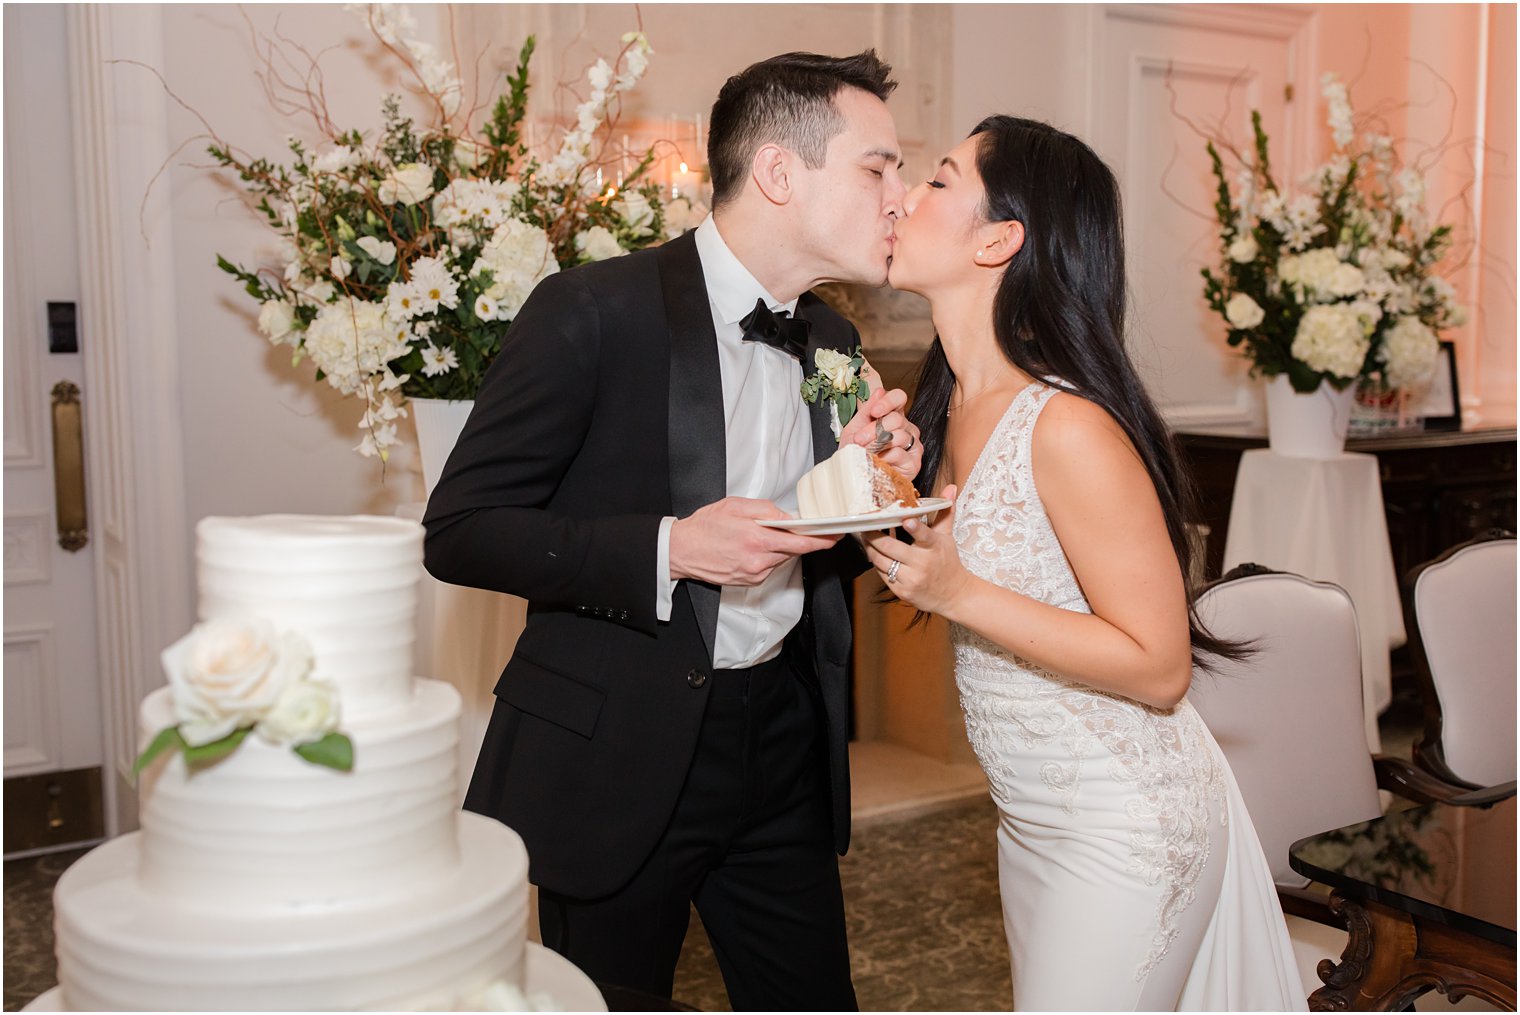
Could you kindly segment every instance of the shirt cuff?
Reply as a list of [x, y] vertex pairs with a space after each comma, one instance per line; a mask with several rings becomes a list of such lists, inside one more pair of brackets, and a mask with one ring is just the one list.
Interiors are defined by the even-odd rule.
[[672, 527], [676, 519], [672, 516], [666, 516], [662, 520], [657, 536], [656, 619], [660, 622], [669, 622], [673, 609], [673, 595], [676, 583], [670, 576], [670, 536]]

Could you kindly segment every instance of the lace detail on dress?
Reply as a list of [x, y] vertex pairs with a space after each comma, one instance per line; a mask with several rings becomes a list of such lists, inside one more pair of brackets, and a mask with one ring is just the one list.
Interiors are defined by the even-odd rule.
[[[1150, 954], [1135, 974], [1142, 980], [1166, 953], [1210, 855], [1209, 812], [1223, 813], [1224, 783], [1199, 716], [1186, 701], [1168, 712], [1064, 679], [1025, 660], [960, 625], [951, 625], [957, 679], [970, 742], [995, 791], [1006, 797], [1017, 776], [1015, 760], [1037, 742], [1057, 743], [1072, 758], [1068, 764], [1045, 760], [1037, 774], [1068, 815], [1078, 816], [1084, 758], [1091, 758], [1095, 741], [1109, 755], [1106, 776], [1134, 790], [1125, 810], [1132, 820], [1130, 871], [1148, 884], [1165, 883]], [[1036, 419], [1058, 389], [1035, 383], [1016, 395], [967, 477], [956, 506], [954, 534], [964, 566], [975, 576], [1042, 602], [1076, 612], [1091, 611], [1039, 499], [1032, 472], [1031, 451]]]

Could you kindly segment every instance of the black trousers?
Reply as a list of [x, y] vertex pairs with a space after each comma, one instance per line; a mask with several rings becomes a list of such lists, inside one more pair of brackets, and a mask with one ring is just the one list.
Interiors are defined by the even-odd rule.
[[544, 943], [570, 959], [594, 980], [669, 998], [693, 902], [712, 943], [733, 1010], [855, 1010], [857, 1005], [850, 974], [838, 864], [832, 843], [821, 702], [784, 656], [750, 669], [715, 672], [695, 755], [670, 824], [650, 857], [628, 885], [609, 897], [587, 901], [540, 891], [540, 926]]

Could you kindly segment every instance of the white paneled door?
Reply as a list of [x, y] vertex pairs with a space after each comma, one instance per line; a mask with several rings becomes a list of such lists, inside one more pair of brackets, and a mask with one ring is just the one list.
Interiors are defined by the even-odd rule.
[[[79, 291], [67, 46], [63, 5], [5, 5], [4, 10], [4, 732], [4, 773], [7, 778], [100, 766], [104, 759], [98, 667], [92, 547], [62, 548], [55, 503], [53, 390], [62, 384], [75, 385], [84, 414], [90, 411], [91, 389], [79, 353], [50, 352], [48, 303], [78, 305]], [[77, 313], [79, 341], [90, 341], [87, 308]]]
[[1307, 165], [1314, 98], [1309, 53], [1313, 14], [1302, 9], [1212, 5], [1185, 6], [1111, 5], [1097, 9], [1092, 23], [1094, 144], [1119, 175], [1124, 201], [1131, 303], [1130, 346], [1149, 389], [1174, 425], [1250, 422], [1259, 413], [1256, 386], [1247, 379], [1245, 361], [1224, 343], [1224, 328], [1203, 303], [1200, 270], [1218, 255], [1213, 208], [1216, 190], [1200, 129], [1225, 131], [1240, 144], [1250, 146], [1250, 110], [1260, 109], [1280, 182], [1291, 182]]

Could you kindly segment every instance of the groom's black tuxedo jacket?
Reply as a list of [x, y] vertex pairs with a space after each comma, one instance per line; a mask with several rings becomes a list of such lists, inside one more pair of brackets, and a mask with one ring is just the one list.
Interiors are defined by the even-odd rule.
[[[690, 233], [663, 246], [552, 275], [537, 287], [514, 321], [426, 509], [425, 567], [443, 581], [515, 594], [530, 601], [526, 626], [494, 691], [511, 709], [493, 719], [467, 806], [502, 820], [524, 836], [536, 884], [566, 895], [590, 899], [615, 891], [632, 876], [660, 838], [686, 776], [710, 689], [719, 589], [692, 581], [678, 583], [669, 623], [655, 620], [657, 534], [663, 516], [681, 517], [726, 495], [725, 424], [716, 337], [695, 239]], [[827, 718], [827, 750], [836, 848], [843, 854], [848, 842], [847, 667], [851, 644], [847, 583], [867, 565], [852, 538], [803, 558], [805, 610], [785, 649], [817, 685]], [[852, 325], [807, 293], [796, 309], [812, 325], [804, 372], [812, 369], [815, 348], [852, 349], [859, 339]], [[816, 460], [836, 450], [825, 404], [810, 409]]]

